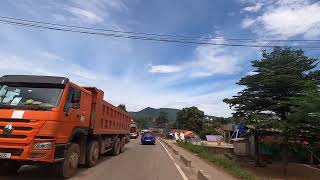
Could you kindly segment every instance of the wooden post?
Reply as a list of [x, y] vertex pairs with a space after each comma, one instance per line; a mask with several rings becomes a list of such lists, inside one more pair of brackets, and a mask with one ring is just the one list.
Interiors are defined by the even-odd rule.
[[314, 154], [310, 153], [310, 165], [313, 166], [314, 164], [314, 160], [313, 155]]

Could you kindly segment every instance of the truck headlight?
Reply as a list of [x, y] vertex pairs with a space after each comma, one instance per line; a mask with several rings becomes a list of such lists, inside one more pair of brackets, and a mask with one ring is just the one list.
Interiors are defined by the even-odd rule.
[[47, 150], [52, 149], [53, 143], [51, 142], [37, 142], [39, 143], [34, 143], [33, 145], [33, 149], [36, 150]]

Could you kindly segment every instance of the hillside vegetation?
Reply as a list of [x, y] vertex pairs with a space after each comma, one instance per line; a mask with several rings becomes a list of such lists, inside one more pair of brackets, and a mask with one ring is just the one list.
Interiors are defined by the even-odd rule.
[[166, 108], [161, 108], [157, 109], [149, 107], [146, 108], [140, 111], [136, 112], [130, 112], [130, 115], [131, 113], [133, 119], [136, 121], [146, 120], [147, 121], [150, 123], [157, 117], [159, 116], [160, 112], [164, 112], [168, 114], [168, 119], [170, 124], [175, 122], [176, 120], [177, 113], [179, 110], [180, 109]]
[[[139, 125], [140, 128], [144, 128], [153, 127], [155, 124], [155, 119], [159, 116], [160, 112], [163, 112], [167, 114], [168, 116], [168, 127], [175, 127], [175, 123], [177, 118], [177, 114], [179, 111], [179, 109], [169, 108], [160, 108], [158, 109], [154, 108], [149, 107], [137, 112], [130, 112], [131, 115], [134, 121], [136, 121]], [[208, 120], [208, 119], [212, 119], [213, 121], [218, 122], [222, 124], [229, 123], [227, 122], [232, 122], [233, 119], [231, 118], [227, 118], [219, 117], [204, 115], [204, 116], [203, 120], [205, 124]]]

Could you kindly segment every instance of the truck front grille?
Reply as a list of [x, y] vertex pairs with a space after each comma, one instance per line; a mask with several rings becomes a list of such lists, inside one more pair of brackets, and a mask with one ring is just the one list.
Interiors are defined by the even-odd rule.
[[27, 135], [13, 135], [15, 134], [8, 135], [0, 134], [0, 138], [11, 138], [24, 139], [28, 137]]
[[16, 156], [20, 156], [22, 154], [23, 150], [24, 149], [10, 148], [0, 148], [0, 153], [11, 153], [11, 155]]
[[24, 119], [8, 119], [0, 118], [0, 122], [9, 122], [7, 123], [13, 122], [28, 123], [32, 122], [30, 121], [32, 120]]
[[[39, 128], [43, 125], [44, 121], [33, 120], [27, 119], [20, 119], [0, 118], [0, 143], [9, 143], [26, 144], [30, 143], [33, 139], [37, 132]], [[8, 135], [4, 134], [4, 127], [8, 125], [8, 124], [12, 124], [13, 130], [10, 135]]]
[[[30, 131], [34, 128], [30, 127], [14, 127], [14, 130], [26, 131]], [[5, 126], [0, 126], [0, 130], [1, 128], [3, 130]]]

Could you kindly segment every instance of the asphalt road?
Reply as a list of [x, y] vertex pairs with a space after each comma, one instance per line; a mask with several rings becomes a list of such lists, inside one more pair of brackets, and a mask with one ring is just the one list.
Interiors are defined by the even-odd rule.
[[[85, 168], [80, 168], [76, 176], [70, 179], [75, 180], [147, 180], [184, 180], [170, 158], [168, 156], [166, 152], [159, 142], [154, 145], [140, 145], [139, 140], [132, 140], [128, 145], [127, 143], [125, 152], [117, 156], [102, 156], [99, 161], [98, 165], [89, 169]], [[46, 167], [23, 166], [17, 174], [5, 177], [0, 176], [0, 180], [12, 180], [45, 179], [58, 179], [53, 172], [50, 171], [50, 168]]]

